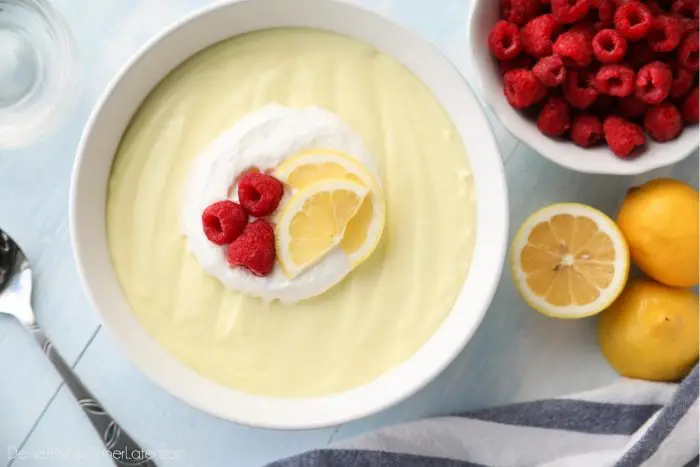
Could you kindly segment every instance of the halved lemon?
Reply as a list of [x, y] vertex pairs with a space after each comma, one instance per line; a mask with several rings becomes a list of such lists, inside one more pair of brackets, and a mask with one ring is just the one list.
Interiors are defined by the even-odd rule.
[[356, 182], [345, 179], [327, 179], [309, 185], [297, 191], [286, 204], [278, 219], [276, 230], [277, 256], [283, 270], [288, 277], [294, 277], [326, 255], [334, 247], [338, 246], [344, 238], [348, 224], [352, 218], [356, 216], [369, 192], [368, 188]]
[[546, 315], [559, 318], [580, 318], [596, 314], [607, 308], [621, 293], [626, 283], [630, 264], [628, 247], [625, 238], [614, 222], [603, 213], [591, 207], [580, 204], [565, 203], [551, 205], [533, 213], [524, 223], [514, 239], [511, 251], [512, 273], [517, 289], [530, 306]]
[[381, 187], [374, 177], [362, 163], [346, 154], [336, 150], [322, 148], [302, 151], [287, 159], [275, 169], [273, 175], [294, 189], [299, 190], [323, 180], [336, 179], [345, 179], [369, 188], [370, 195], [366, 197], [355, 216], [349, 221], [342, 240], [339, 245], [349, 257], [354, 268], [363, 262], [376, 248], [382, 235], [385, 224], [385, 201]]

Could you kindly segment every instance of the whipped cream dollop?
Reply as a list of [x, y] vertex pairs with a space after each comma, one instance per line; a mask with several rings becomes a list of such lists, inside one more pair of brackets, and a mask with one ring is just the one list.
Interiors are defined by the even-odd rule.
[[[215, 202], [227, 199], [238, 201], [237, 190], [230, 189], [235, 180], [245, 171], [255, 167], [263, 171], [272, 169], [301, 150], [324, 148], [340, 151], [362, 163], [379, 180], [378, 171], [371, 155], [359, 135], [355, 132], [336, 115], [320, 107], [290, 108], [275, 104], [269, 104], [248, 114], [217, 138], [193, 161], [185, 187], [182, 209], [183, 232], [187, 239], [188, 248], [205, 271], [219, 280], [228, 288], [269, 301], [276, 299], [290, 303], [319, 295], [342, 280], [353, 269], [349, 259], [339, 248], [334, 248], [319, 261], [292, 279], [286, 277], [277, 263], [269, 276], [258, 277], [243, 268], [232, 268], [226, 261], [226, 246], [219, 246], [209, 241], [203, 232], [201, 216], [206, 207]], [[283, 199], [278, 212], [287, 200]]]

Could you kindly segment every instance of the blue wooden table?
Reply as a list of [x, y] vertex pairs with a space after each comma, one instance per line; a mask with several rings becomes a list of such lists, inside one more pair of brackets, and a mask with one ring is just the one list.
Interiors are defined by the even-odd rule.
[[[548, 319], [529, 309], [519, 298], [507, 273], [503, 276], [495, 300], [479, 331], [452, 365], [430, 385], [410, 399], [373, 417], [334, 428], [301, 432], [279, 432], [246, 428], [208, 416], [188, 407], [155, 386], [126, 360], [92, 311], [80, 287], [69, 241], [68, 210], [68, 186], [77, 143], [90, 109], [108, 81], [124, 62], [158, 31], [190, 11], [213, 2], [209, 0], [51, 0], [68, 21], [76, 37], [83, 70], [83, 85], [77, 112], [59, 133], [32, 148], [0, 152], [0, 225], [23, 246], [35, 270], [35, 310], [49, 337], [108, 410], [144, 447], [159, 455], [158, 464], [167, 467], [243, 467], [256, 465], [395, 422], [478, 407], [549, 396], [592, 388], [612, 381], [616, 376], [601, 356], [594, 334], [595, 319], [569, 322]], [[0, 316], [0, 467], [13, 466], [113, 466], [101, 453], [101, 442], [83, 414], [30, 337], [13, 320]], [[581, 201], [613, 214], [627, 188], [654, 176], [668, 175], [698, 184], [698, 153], [675, 166], [641, 177], [588, 176], [567, 171], [548, 162], [508, 134], [489, 112], [507, 170], [511, 207], [511, 224], [515, 229], [531, 211], [552, 202]], [[465, 42], [465, 24], [469, 0], [364, 0], [360, 2], [414, 29], [439, 46], [473, 83]]]

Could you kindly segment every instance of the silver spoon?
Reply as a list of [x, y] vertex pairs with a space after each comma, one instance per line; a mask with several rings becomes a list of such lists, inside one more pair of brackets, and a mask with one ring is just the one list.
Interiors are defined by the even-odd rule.
[[0, 229], [0, 314], [8, 314], [18, 319], [33, 336], [49, 360], [54, 366], [100, 435], [105, 447], [116, 466], [133, 466], [156, 467], [149, 453], [140, 448], [100, 405], [58, 353], [37, 323], [31, 304], [32, 278], [31, 271], [27, 258], [18, 245], [4, 232]]

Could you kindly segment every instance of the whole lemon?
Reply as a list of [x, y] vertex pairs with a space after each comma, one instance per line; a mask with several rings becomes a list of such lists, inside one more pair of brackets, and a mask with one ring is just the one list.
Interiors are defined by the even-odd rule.
[[598, 337], [603, 354], [615, 370], [622, 375], [633, 378], [657, 381], [676, 381], [686, 375], [698, 359], [699, 351], [699, 324], [698, 297], [689, 290], [669, 287], [644, 278], [631, 281], [613, 305], [602, 313], [598, 325]]
[[664, 284], [677, 287], [689, 287], [698, 284], [699, 276], [698, 262], [699, 224], [699, 209], [698, 190], [687, 184], [673, 179], [656, 179], [640, 187], [631, 189], [625, 198], [618, 213], [617, 222], [629, 245], [631, 258], [636, 265], [649, 276]]

